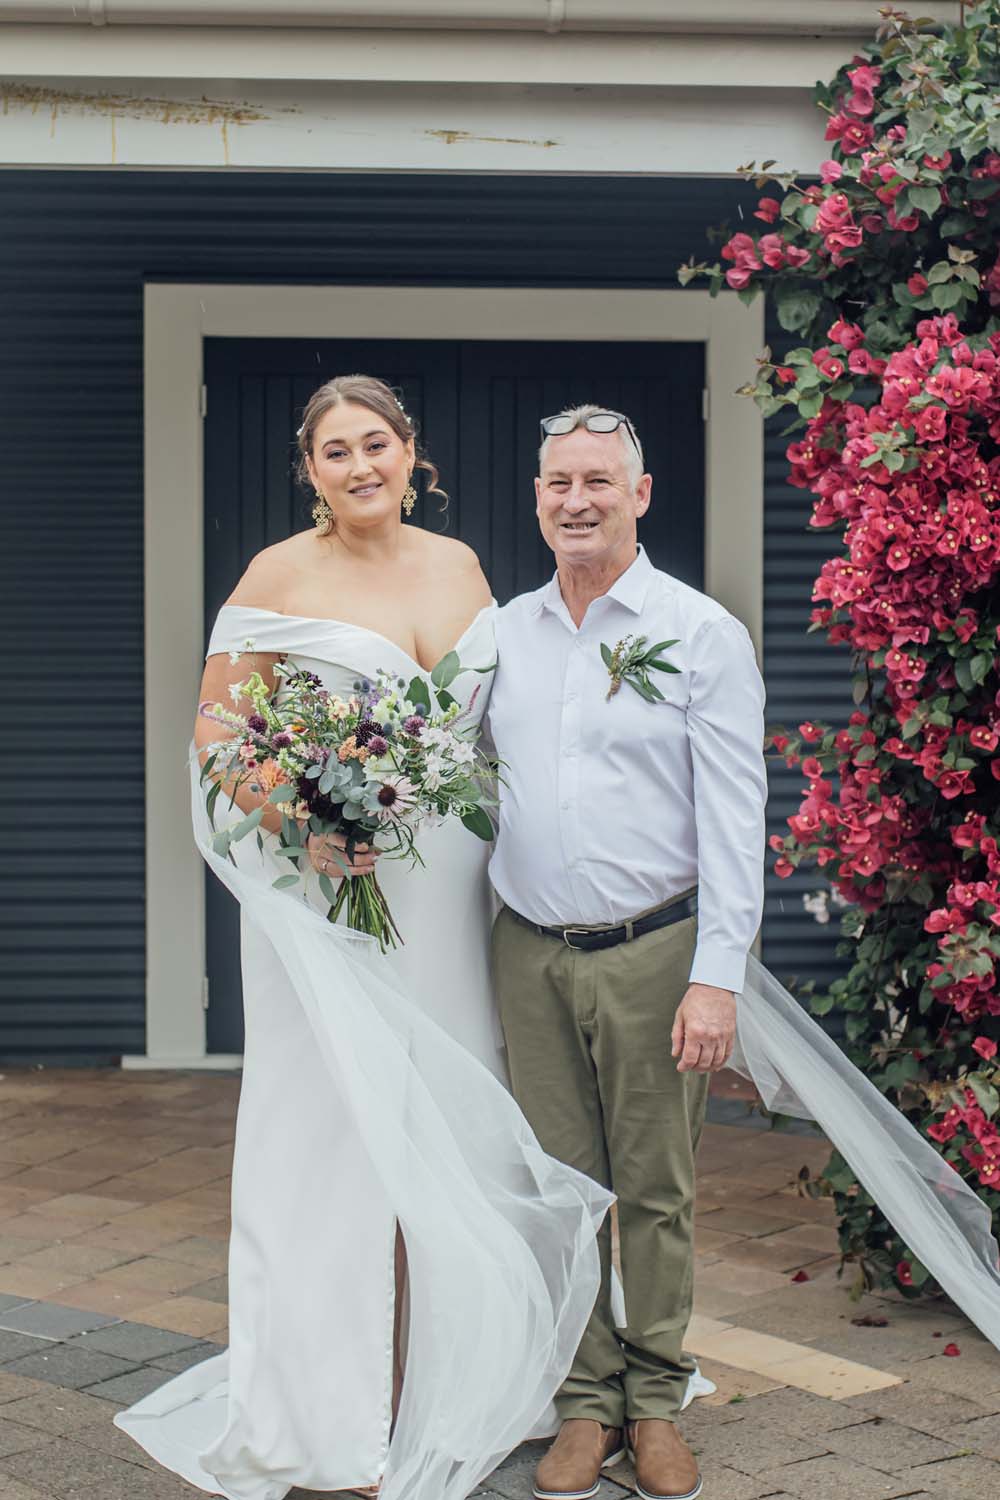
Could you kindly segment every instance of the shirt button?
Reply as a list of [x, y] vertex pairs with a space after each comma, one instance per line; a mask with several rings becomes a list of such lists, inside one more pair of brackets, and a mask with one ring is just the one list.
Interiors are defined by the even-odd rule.
[[570, 808], [570, 804], [569, 800], [563, 800], [560, 804], [561, 810], [567, 810]]

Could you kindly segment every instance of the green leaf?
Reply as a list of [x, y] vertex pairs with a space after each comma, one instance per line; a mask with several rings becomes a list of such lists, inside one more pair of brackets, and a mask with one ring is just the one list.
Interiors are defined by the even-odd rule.
[[913, 186], [908, 189], [906, 195], [910, 205], [932, 218], [942, 205], [940, 193], [937, 187], [927, 186]]
[[816, 416], [822, 408], [823, 400], [822, 394], [819, 393], [809, 396], [799, 402], [798, 409], [801, 416], [810, 419]]
[[977, 1102], [986, 1115], [991, 1118], [995, 1115], [1000, 1107], [1000, 1095], [995, 1087], [980, 1075], [976, 1074], [969, 1074], [964, 1080], [965, 1084], [971, 1089], [975, 1096]]
[[679, 674], [681, 669], [665, 660], [661, 658], [654, 658], [647, 661], [647, 666], [670, 673]]
[[455, 704], [456, 700], [450, 693], [443, 689], [439, 689], [436, 694], [440, 711], [445, 712]]
[[266, 799], [270, 803], [278, 804], [297, 800], [298, 793], [297, 788], [294, 784], [284, 783], [273, 788]]
[[962, 284], [956, 281], [952, 281], [943, 285], [933, 287], [930, 293], [933, 307], [940, 311], [945, 311], [955, 306], [964, 299], [964, 290]]
[[953, 278], [954, 266], [946, 261], [939, 261], [932, 266], [928, 272], [926, 277], [928, 284], [933, 285], [948, 282]]
[[971, 661], [971, 676], [974, 684], [980, 685], [984, 682], [993, 665], [993, 658], [991, 654], [985, 653], [978, 653]]
[[607, 644], [602, 642], [600, 648], [603, 661], [610, 671], [612, 666], [613, 656], [612, 650]]
[[943, 238], [952, 238], [959, 237], [973, 229], [976, 223], [972, 216], [961, 212], [947, 214], [939, 228], [939, 232]]
[[853, 758], [856, 764], [864, 764], [874, 760], [878, 752], [877, 746], [867, 744], [860, 747]]
[[265, 807], [261, 805], [248, 814], [231, 832], [232, 841], [239, 841], [252, 831], [258, 827], [264, 815]]
[[217, 832], [213, 837], [212, 844], [214, 852], [224, 857], [228, 855], [231, 843], [231, 834], [228, 828]]
[[780, 326], [790, 332], [806, 333], [821, 311], [822, 301], [817, 293], [797, 287], [778, 288], [775, 295], [776, 311]]
[[290, 873], [278, 877], [272, 884], [272, 889], [277, 890], [289, 889], [299, 883], [300, 877], [296, 874]]
[[337, 892], [328, 874], [322, 872], [319, 876], [319, 883], [320, 889], [325, 899], [332, 905], [336, 900]]
[[974, 686], [971, 660], [967, 657], [957, 659], [954, 665], [955, 677], [960, 688], [966, 692], [971, 692]]
[[431, 709], [430, 693], [425, 679], [421, 676], [414, 676], [406, 690], [406, 697], [415, 707], [423, 709], [429, 716]]
[[461, 816], [461, 822], [468, 830], [484, 841], [491, 842], [494, 837], [494, 830], [490, 818], [483, 808], [475, 807]]
[[460, 659], [456, 651], [450, 651], [441, 659], [433, 669], [431, 676], [432, 683], [438, 690], [447, 688], [459, 673], [461, 669]]

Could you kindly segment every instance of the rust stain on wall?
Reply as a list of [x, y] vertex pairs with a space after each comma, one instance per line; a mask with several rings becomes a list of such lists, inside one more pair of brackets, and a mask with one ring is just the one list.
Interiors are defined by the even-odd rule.
[[500, 144], [522, 145], [537, 148], [553, 148], [559, 145], [559, 141], [548, 139], [516, 138], [478, 135], [464, 130], [450, 129], [435, 129], [424, 132], [429, 136], [440, 140], [447, 145], [470, 142]]
[[267, 112], [254, 106], [204, 98], [197, 100], [177, 100], [106, 92], [87, 93], [13, 82], [0, 82], [0, 106], [5, 116], [12, 107], [29, 108], [34, 114], [43, 109], [50, 112], [53, 134], [59, 113], [84, 111], [116, 119], [155, 120], [162, 124], [219, 125], [225, 128], [269, 119]]

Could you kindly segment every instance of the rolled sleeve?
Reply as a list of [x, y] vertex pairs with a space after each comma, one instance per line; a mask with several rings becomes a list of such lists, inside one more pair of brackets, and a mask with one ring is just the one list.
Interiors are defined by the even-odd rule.
[[764, 689], [748, 633], [737, 620], [727, 617], [704, 625], [692, 644], [692, 674], [687, 726], [693, 774], [699, 893], [698, 940], [689, 980], [739, 992], [744, 984], [747, 957], [762, 915], [767, 783], [763, 753], [764, 727]]

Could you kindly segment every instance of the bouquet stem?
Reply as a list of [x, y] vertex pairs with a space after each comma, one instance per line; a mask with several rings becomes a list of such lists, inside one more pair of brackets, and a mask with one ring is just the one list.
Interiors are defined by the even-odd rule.
[[347, 926], [376, 938], [383, 954], [389, 949], [398, 947], [403, 941], [389, 909], [387, 901], [375, 875], [360, 875], [343, 879], [334, 902], [328, 913], [328, 921], [336, 923], [342, 911], [345, 912]]

